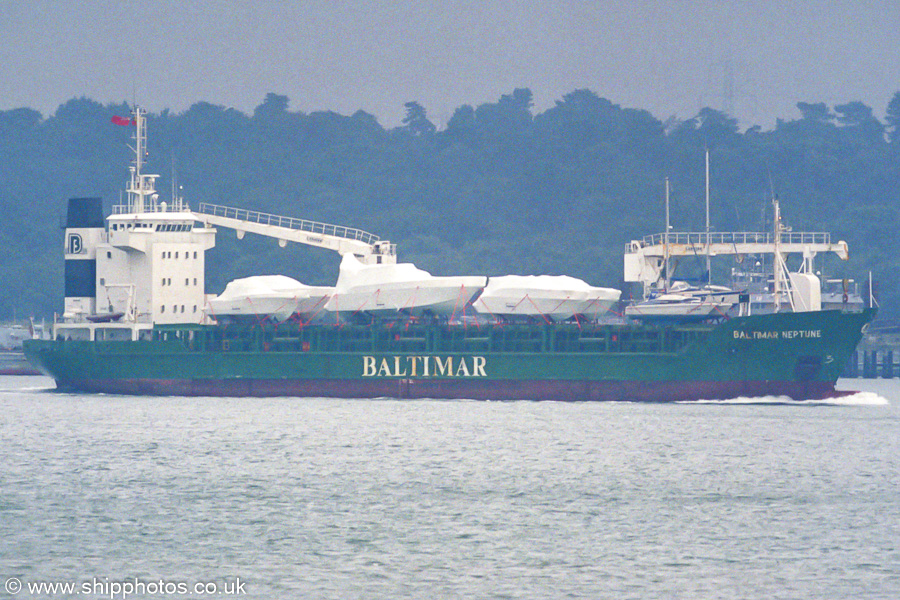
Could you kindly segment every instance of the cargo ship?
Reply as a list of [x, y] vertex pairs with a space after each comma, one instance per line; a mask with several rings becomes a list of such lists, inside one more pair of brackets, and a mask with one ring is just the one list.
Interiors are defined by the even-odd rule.
[[[801, 400], [836, 396], [835, 383], [875, 311], [822, 310], [809, 296], [796, 310], [755, 315], [742, 310], [734, 318], [718, 312], [703, 320], [607, 318], [621, 292], [567, 277], [439, 277], [396, 261], [396, 246], [362, 230], [213, 205], [201, 205], [194, 211], [178, 196], [160, 202], [153, 175], [142, 172], [146, 145], [146, 114], [137, 107], [128, 122], [135, 127], [135, 155], [125, 201], [104, 218], [101, 198], [69, 199], [65, 236], [65, 313], [53, 325], [52, 340], [26, 340], [24, 348], [30, 361], [55, 380], [59, 390], [95, 393], [202, 396], [266, 396], [589, 401], [674, 401], [779, 395]], [[282, 245], [297, 242], [337, 251], [344, 257], [336, 287], [311, 289], [296, 282], [243, 280], [219, 301], [204, 293], [205, 252], [215, 245], [216, 226], [273, 237]], [[664, 260], [654, 239], [630, 243], [625, 260], [626, 279], [648, 282], [659, 278]], [[802, 300], [803, 293], [786, 273], [778, 292]], [[780, 257], [783, 231], [775, 230], [774, 253]], [[834, 248], [829, 247], [804, 246], [806, 253]], [[689, 243], [715, 244], [708, 236]], [[666, 238], [665, 261], [673, 251]]]

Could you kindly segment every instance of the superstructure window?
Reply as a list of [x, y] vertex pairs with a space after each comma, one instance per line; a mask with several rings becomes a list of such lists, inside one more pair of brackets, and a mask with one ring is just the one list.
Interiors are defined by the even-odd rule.
[[160, 312], [163, 313], [165, 312], [165, 305], [161, 305]]

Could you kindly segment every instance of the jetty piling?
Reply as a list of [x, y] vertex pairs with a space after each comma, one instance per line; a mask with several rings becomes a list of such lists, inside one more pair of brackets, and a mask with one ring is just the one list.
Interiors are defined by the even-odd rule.
[[895, 353], [891, 350], [863, 350], [853, 352], [841, 376], [847, 378], [865, 378], [869, 379], [882, 378], [890, 379], [900, 376], [900, 360], [895, 359]]

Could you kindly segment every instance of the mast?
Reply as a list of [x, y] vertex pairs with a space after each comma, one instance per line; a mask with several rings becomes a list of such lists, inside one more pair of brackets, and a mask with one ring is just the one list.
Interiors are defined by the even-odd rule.
[[670, 182], [668, 176], [665, 179], [665, 223], [664, 246], [664, 262], [665, 268], [664, 291], [668, 292], [670, 275], [669, 272], [669, 242], [670, 220], [669, 206], [670, 194]]
[[707, 287], [711, 285], [711, 269], [710, 246], [710, 199], [709, 176], [709, 151], [707, 147], [705, 150], [705, 213], [706, 225], [705, 229], [706, 237], [706, 263]]
[[773, 197], [774, 215], [773, 213], [774, 235], [773, 239], [774, 245], [774, 252], [773, 261], [774, 273], [773, 292], [774, 312], [780, 312], [781, 298], [781, 281], [780, 264], [781, 260], [780, 247], [780, 210], [777, 197]]
[[781, 306], [781, 298], [783, 294], [787, 294], [791, 310], [795, 310], [793, 295], [791, 292], [789, 276], [786, 263], [783, 255], [781, 251], [783, 227], [781, 223], [780, 208], [779, 202], [777, 196], [773, 197], [774, 215], [773, 265], [774, 269], [773, 295], [774, 307], [774, 312], [780, 312]]
[[135, 153], [134, 164], [130, 167], [131, 179], [126, 190], [129, 197], [129, 205], [131, 213], [141, 213], [155, 210], [154, 205], [158, 195], [155, 190], [155, 180], [159, 175], [147, 174], [142, 173], [144, 158], [147, 152], [146, 111], [136, 106], [132, 112], [133, 116], [132, 122], [135, 126], [135, 144], [132, 149]]

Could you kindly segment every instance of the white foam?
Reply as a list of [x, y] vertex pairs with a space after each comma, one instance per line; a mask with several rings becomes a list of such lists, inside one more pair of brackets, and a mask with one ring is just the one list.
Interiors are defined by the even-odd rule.
[[813, 405], [820, 406], [885, 406], [890, 404], [887, 399], [873, 392], [858, 392], [847, 396], [814, 400], [795, 400], [785, 396], [742, 397], [720, 400], [707, 400], [685, 401], [679, 403], [692, 404], [751, 405], [786, 405], [809, 406]]
[[11, 393], [24, 392], [41, 391], [39, 392], [47, 391], [51, 392], [56, 389], [52, 386], [48, 386], [45, 385], [41, 386], [32, 386], [9, 388], [0, 388], [0, 393]]
[[890, 404], [887, 398], [883, 397], [876, 393], [865, 391], [861, 391], [847, 396], [823, 400], [814, 402], [833, 405], [858, 406], [886, 406]]

